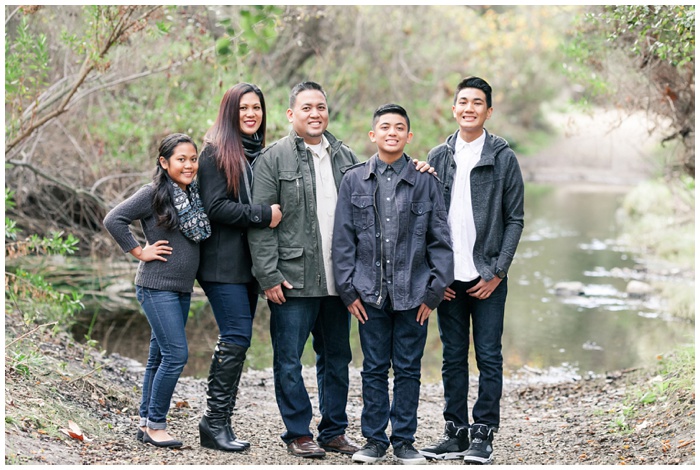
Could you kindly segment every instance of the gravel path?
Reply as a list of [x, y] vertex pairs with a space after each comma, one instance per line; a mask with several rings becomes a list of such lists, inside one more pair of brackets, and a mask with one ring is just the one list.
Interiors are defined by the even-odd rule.
[[[205, 405], [205, 380], [186, 377], [181, 379], [176, 389], [170, 416], [169, 431], [186, 443], [182, 450], [160, 449], [137, 442], [135, 437], [141, 365], [132, 360], [115, 355], [105, 358], [93, 352], [90, 367], [101, 366], [99, 371], [62, 387], [39, 380], [30, 384], [26, 378], [6, 372], [6, 409], [55, 399], [70, 410], [75, 409], [75, 420], [92, 442], [81, 442], [62, 435], [52, 436], [37, 431], [30, 420], [6, 424], [6, 463], [78, 464], [257, 465], [352, 465], [350, 456], [329, 453], [324, 459], [303, 459], [290, 455], [279, 437], [283, 428], [274, 397], [272, 372], [249, 370], [242, 377], [241, 390], [233, 419], [236, 434], [251, 442], [251, 449], [241, 453], [227, 453], [201, 448], [198, 442], [197, 425]], [[564, 379], [556, 383], [541, 383], [547, 375], [524, 371], [519, 377], [506, 381], [502, 406], [502, 426], [494, 442], [494, 464], [512, 465], [571, 464], [694, 464], [694, 415], [680, 419], [668, 415], [662, 404], [646, 411], [632, 425], [634, 432], [612, 432], [612, 425], [622, 412], [627, 383], [652, 379], [634, 372], [587, 379]], [[416, 447], [428, 445], [443, 432], [441, 384], [422, 384]], [[358, 369], [352, 369], [350, 395], [347, 410], [349, 421], [348, 435], [360, 443], [364, 442], [359, 428], [361, 411], [361, 379]], [[70, 353], [71, 347], [55, 349], [68, 362], [67, 373], [74, 367], [79, 368], [80, 353]], [[305, 368], [304, 379], [317, 411], [314, 368]], [[458, 460], [429, 462], [434, 465], [464, 464]], [[389, 452], [384, 465], [397, 464]], [[472, 381], [472, 394], [476, 393], [476, 383]], [[313, 421], [320, 419], [316, 410]]]

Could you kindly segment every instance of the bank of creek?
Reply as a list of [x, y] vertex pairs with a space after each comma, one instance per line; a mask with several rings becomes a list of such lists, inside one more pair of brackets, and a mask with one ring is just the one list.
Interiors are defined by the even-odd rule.
[[[526, 194], [526, 227], [510, 277], [504, 341], [505, 375], [501, 428], [494, 442], [496, 464], [694, 464], [694, 394], [671, 394], [669, 399], [638, 408], [633, 416], [627, 412], [626, 398], [643, 384], [661, 383], [658, 364], [679, 345], [693, 342], [693, 324], [664, 315], [664, 305], [655, 294], [631, 292], [632, 287], [660, 281], [694, 283], [693, 274], [670, 266], [648, 265], [644, 259], [619, 243], [616, 213], [629, 181], [592, 181], [575, 175], [577, 168], [556, 171], [557, 160], [543, 155], [522, 166], [528, 183]], [[196, 428], [205, 406], [205, 378], [212, 346], [216, 339], [216, 327], [205, 299], [198, 294], [192, 308], [198, 312], [189, 322], [190, 362], [176, 389], [168, 429], [186, 443], [180, 451], [158, 449], [136, 442], [137, 409], [149, 330], [131, 294], [131, 264], [96, 264], [98, 273], [119, 273], [124, 280], [109, 287], [115, 300], [93, 320], [92, 312], [84, 316], [73, 335], [51, 336], [40, 328], [20, 340], [34, 343], [47, 358], [40, 374], [25, 375], [6, 367], [5, 384], [5, 464], [253, 464], [257, 465], [352, 464], [350, 457], [331, 454], [320, 460], [297, 459], [288, 454], [279, 436], [284, 430], [274, 398], [268, 326], [269, 313], [261, 300], [255, 322], [255, 334], [233, 419], [236, 432], [252, 444], [247, 452], [231, 454], [200, 448]], [[440, 344], [434, 315], [424, 359], [416, 448], [428, 445], [442, 433], [442, 391], [440, 381]], [[354, 324], [348, 435], [361, 443], [361, 354]], [[312, 427], [319, 420], [315, 374], [309, 347], [304, 357], [304, 378], [316, 410]], [[13, 315], [5, 315], [6, 344], [25, 333], [28, 329]], [[66, 429], [70, 418], [91, 442], [75, 440], [60, 432], [46, 432], [47, 424]], [[567, 173], [572, 180], [547, 183], [531, 175], [544, 175], [547, 169], [560, 177]], [[94, 349], [80, 343], [87, 331], [100, 343]], [[472, 368], [470, 397], [476, 396], [476, 367]], [[430, 461], [442, 465], [463, 463], [459, 461]], [[384, 464], [395, 464], [390, 455]]]

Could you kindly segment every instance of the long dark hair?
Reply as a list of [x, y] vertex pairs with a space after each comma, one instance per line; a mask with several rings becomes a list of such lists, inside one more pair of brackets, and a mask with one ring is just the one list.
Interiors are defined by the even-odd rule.
[[211, 145], [215, 147], [218, 166], [225, 174], [227, 182], [227, 190], [235, 196], [238, 195], [241, 174], [244, 169], [245, 156], [242, 133], [240, 127], [240, 101], [242, 96], [253, 91], [259, 98], [262, 110], [261, 126], [257, 132], [262, 138], [262, 147], [265, 147], [266, 117], [266, 108], [263, 93], [257, 86], [249, 83], [239, 83], [227, 90], [222, 99], [217, 119], [213, 125], [207, 132], [204, 139], [205, 145]]
[[161, 165], [159, 159], [161, 156], [168, 160], [172, 157], [175, 149], [179, 144], [186, 143], [191, 143], [197, 152], [197, 146], [191, 137], [185, 134], [179, 133], [175, 133], [167, 136], [161, 141], [156, 162], [156, 168], [153, 175], [153, 182], [155, 186], [155, 193], [153, 197], [152, 206], [156, 216], [157, 225], [165, 227], [167, 229], [174, 229], [178, 227], [179, 223], [178, 214], [173, 202], [171, 184], [168, 177], [167, 171]]

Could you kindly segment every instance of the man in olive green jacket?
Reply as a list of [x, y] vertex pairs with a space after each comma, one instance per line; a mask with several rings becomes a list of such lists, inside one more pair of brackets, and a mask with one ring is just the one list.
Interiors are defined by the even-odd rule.
[[[253, 264], [252, 270], [266, 296], [271, 312], [270, 328], [273, 348], [273, 363], [276, 399], [286, 430], [281, 436], [289, 452], [300, 457], [323, 457], [326, 450], [352, 455], [359, 447], [344, 435], [347, 424], [346, 406], [349, 384], [348, 367], [351, 360], [350, 337], [350, 314], [336, 292], [330, 254], [333, 225], [338, 188], [344, 172], [359, 161], [353, 151], [326, 131], [329, 118], [325, 92], [316, 82], [302, 82], [292, 89], [287, 117], [293, 128], [289, 135], [267, 147], [254, 163], [253, 204], [281, 204], [283, 219], [276, 228], [250, 229], [248, 235]], [[302, 378], [301, 357], [309, 334], [313, 334], [313, 347], [316, 353], [319, 406], [322, 418], [318, 426], [317, 444], [310, 429], [312, 406]]]

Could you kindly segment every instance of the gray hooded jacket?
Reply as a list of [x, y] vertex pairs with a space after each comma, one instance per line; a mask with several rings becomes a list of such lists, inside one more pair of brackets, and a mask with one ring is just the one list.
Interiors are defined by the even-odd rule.
[[[524, 183], [518, 162], [514, 153], [505, 140], [484, 130], [486, 136], [480, 160], [473, 169], [470, 176], [473, 213], [476, 230], [476, 238], [473, 255], [475, 265], [482, 279], [490, 282], [499, 268], [508, 272], [517, 248], [524, 226]], [[428, 163], [433, 166], [442, 183], [442, 188], [446, 208], [449, 213], [452, 186], [461, 182], [455, 182], [456, 164], [454, 159], [455, 145], [459, 132], [457, 131], [446, 139], [444, 143], [432, 149], [428, 155]]]

